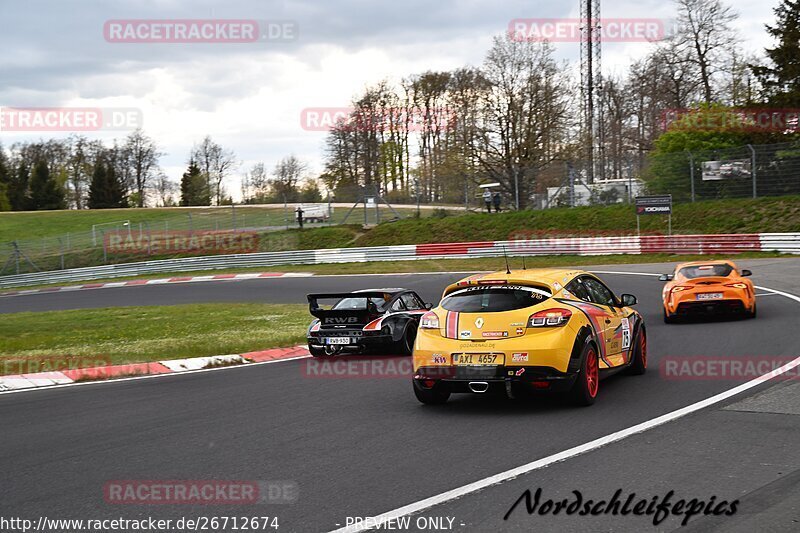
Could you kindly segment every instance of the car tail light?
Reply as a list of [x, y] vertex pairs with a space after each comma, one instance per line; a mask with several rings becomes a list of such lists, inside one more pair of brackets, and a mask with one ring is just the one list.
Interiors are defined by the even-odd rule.
[[315, 332], [319, 331], [320, 327], [320, 321], [317, 321], [311, 326], [310, 330], [311, 332]]
[[370, 322], [365, 326], [364, 326], [363, 330], [368, 331], [378, 330], [381, 323], [382, 318], [378, 318]]
[[419, 327], [422, 329], [439, 329], [439, 319], [437, 315], [433, 311], [429, 311], [422, 316]]
[[543, 327], [562, 326], [566, 324], [572, 315], [570, 310], [562, 308], [554, 308], [537, 312], [529, 317], [528, 327]]
[[728, 284], [725, 284], [726, 287], [730, 287], [742, 289], [747, 289], [747, 285], [744, 283], [732, 283]]
[[679, 286], [676, 286], [671, 289], [671, 292], [679, 292], [687, 290], [689, 290], [693, 287], [683, 286]]

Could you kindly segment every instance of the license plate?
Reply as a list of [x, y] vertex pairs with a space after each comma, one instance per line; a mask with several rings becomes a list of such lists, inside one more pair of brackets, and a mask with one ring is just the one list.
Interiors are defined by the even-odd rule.
[[504, 365], [504, 356], [501, 354], [479, 354], [453, 354], [453, 364], [459, 366], [463, 365], [474, 366], [479, 366]]
[[701, 293], [696, 295], [697, 300], [709, 300], [722, 299], [724, 294], [720, 293]]
[[351, 339], [348, 337], [328, 337], [326, 340], [327, 344], [332, 345], [343, 345], [350, 344]]

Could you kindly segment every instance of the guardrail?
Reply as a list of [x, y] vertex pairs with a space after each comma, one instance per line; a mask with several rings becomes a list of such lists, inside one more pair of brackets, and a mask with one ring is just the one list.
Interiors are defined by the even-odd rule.
[[110, 265], [5, 276], [0, 277], [0, 289], [31, 285], [61, 283], [165, 273], [238, 268], [381, 261], [417, 260], [424, 259], [501, 257], [505, 253], [512, 256], [557, 255], [605, 255], [657, 253], [680, 254], [731, 254], [756, 251], [769, 251], [800, 255], [800, 233], [764, 233], [757, 234], [585, 237], [529, 239], [502, 241], [469, 242], [290, 251], [192, 257]]

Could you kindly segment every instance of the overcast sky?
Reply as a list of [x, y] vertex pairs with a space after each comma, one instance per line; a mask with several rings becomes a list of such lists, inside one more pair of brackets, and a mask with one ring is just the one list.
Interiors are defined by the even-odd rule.
[[[165, 154], [160, 163], [172, 180], [179, 180], [192, 145], [208, 133], [223, 146], [234, 150], [242, 164], [241, 172], [260, 160], [271, 169], [281, 157], [293, 153], [310, 163], [314, 173], [321, 172], [324, 133], [303, 130], [299, 117], [303, 108], [347, 106], [354, 94], [383, 79], [395, 81], [411, 74], [481, 64], [493, 36], [503, 33], [513, 18], [577, 18], [578, 1], [557, 4], [546, 0], [406, 0], [402, 2], [374, 0], [229, 0], [225, 1], [167, 0], [83, 1], [0, 0], [0, 107], [129, 107], [141, 109], [145, 132], [157, 140]], [[180, 44], [107, 42], [102, 29], [107, 21], [123, 19], [251, 19], [261, 21], [293, 21], [298, 31], [292, 40], [248, 43]], [[779, 0], [753, 1], [736, 0], [727, 2], [741, 15], [736, 23], [744, 48], [757, 53], [771, 43], [762, 26], [774, 21], [772, 10]], [[605, 1], [602, 6], [602, 18], [625, 17], [660, 18], [670, 22], [676, 16], [673, 4], [666, 0]], [[630, 62], [648, 52], [647, 43], [603, 43], [603, 63], [605, 72], [621, 74]], [[0, 132], [0, 141], [6, 147], [18, 140], [54, 137], [61, 134]], [[573, 62], [578, 60], [578, 43], [556, 43], [557, 57]], [[90, 137], [110, 141], [126, 134], [118, 132], [89, 132]], [[236, 198], [239, 194], [238, 177], [227, 185]]]

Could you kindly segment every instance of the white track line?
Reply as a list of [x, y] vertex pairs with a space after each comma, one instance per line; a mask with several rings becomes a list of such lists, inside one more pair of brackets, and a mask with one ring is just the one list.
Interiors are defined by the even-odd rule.
[[[660, 416], [583, 444], [526, 464], [393, 510], [371, 518], [370, 522], [378, 527], [400, 517], [411, 515], [515, 478], [528, 473], [583, 454], [675, 420], [720, 402], [764, 383], [791, 370], [800, 365], [800, 356], [771, 372], [709, 398]], [[331, 531], [331, 533], [357, 533], [370, 530], [375, 528], [352, 525]], [[786, 297], [800, 303], [800, 297], [792, 294], [764, 287], [756, 286], [758, 290], [763, 290]], [[595, 273], [640, 275], [651, 276], [659, 274], [627, 272], [599, 272]]]
[[103, 380], [83, 381], [54, 385], [50, 385], [43, 387], [34, 387], [22, 389], [17, 389], [5, 391], [0, 391], [0, 396], [4, 395], [31, 392], [39, 392], [68, 387], [75, 387], [95, 385], [105, 385], [136, 380], [162, 378], [172, 376], [172, 377], [205, 372], [222, 371], [269, 364], [300, 360], [310, 358], [311, 354], [294, 357], [257, 362], [251, 362], [233, 365], [203, 369], [189, 370], [120, 378], [111, 378]]

